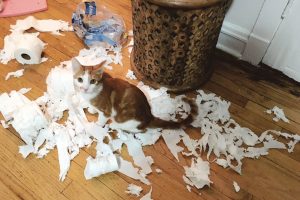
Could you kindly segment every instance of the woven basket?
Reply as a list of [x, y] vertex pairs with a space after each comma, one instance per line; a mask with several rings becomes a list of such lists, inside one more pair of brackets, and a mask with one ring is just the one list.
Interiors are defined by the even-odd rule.
[[225, 14], [232, 0], [148, 0], [132, 0], [134, 41], [134, 48], [131, 57], [131, 64], [136, 76], [147, 84], [155, 88], [163, 86], [174, 92], [182, 92], [197, 88], [202, 84], [208, 80], [213, 70], [210, 64], [211, 60], [217, 41]]

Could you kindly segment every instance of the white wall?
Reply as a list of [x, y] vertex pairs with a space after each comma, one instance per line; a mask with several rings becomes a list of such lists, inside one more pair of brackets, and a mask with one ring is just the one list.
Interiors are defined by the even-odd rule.
[[289, 7], [290, 9], [285, 13], [286, 17], [282, 22], [273, 40], [270, 45], [264, 58], [262, 62], [272, 67], [281, 71], [290, 77], [294, 79], [300, 83], [300, 11], [299, 13], [300, 7], [300, 0], [293, 0]]
[[253, 29], [263, 5], [265, 0], [234, 0], [225, 18], [219, 39], [217, 46], [219, 48], [226, 52], [231, 54], [241, 59], [244, 50], [248, 41], [248, 39]]
[[233, 0], [233, 3], [225, 18], [219, 38], [217, 48], [218, 48], [236, 57], [249, 62], [255, 65], [259, 64], [262, 60], [276, 32], [282, 21], [282, 16], [290, 0]]

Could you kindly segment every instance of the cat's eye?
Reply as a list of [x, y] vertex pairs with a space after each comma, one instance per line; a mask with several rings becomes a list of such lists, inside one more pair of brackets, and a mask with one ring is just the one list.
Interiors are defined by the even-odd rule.
[[84, 80], [80, 77], [76, 80], [78, 80], [78, 82], [82, 83], [83, 81]]
[[96, 82], [95, 78], [94, 80], [93, 78], [90, 82], [90, 84], [95, 84]]

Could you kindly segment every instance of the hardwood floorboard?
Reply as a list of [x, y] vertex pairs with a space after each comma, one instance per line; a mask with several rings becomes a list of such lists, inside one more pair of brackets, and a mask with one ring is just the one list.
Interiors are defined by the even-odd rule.
[[29, 192], [38, 199], [67, 199], [60, 193], [66, 185], [68, 185], [71, 180], [67, 178], [63, 183], [58, 181], [57, 172], [51, 168], [46, 160], [41, 160], [29, 158], [25, 160], [20, 154], [16, 154], [18, 151], [18, 146], [12, 141], [7, 132], [0, 131], [0, 149], [1, 153], [0, 157], [1, 161], [0, 166], [2, 172], [6, 171], [13, 175], [20, 183], [26, 187]]

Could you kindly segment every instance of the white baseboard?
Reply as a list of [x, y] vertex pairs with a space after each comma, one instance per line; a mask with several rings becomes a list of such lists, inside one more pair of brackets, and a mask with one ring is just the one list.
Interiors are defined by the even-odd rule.
[[254, 65], [258, 65], [262, 60], [266, 53], [269, 45], [272, 40], [282, 21], [281, 16], [289, 1], [290, 0], [266, 0], [259, 15], [256, 23], [251, 34], [243, 55], [242, 59], [251, 63]]
[[221, 31], [222, 33], [235, 38], [236, 39], [246, 43], [248, 42], [248, 38], [251, 32], [248, 30], [242, 27], [231, 23], [226, 21], [224, 21]]
[[263, 38], [257, 35], [253, 34], [251, 34], [249, 38], [249, 40], [242, 57], [242, 61], [243, 60], [247, 61], [254, 65], [258, 65], [262, 60], [267, 50], [270, 43], [270, 41]]
[[300, 82], [300, 72], [298, 71], [296, 71], [290, 68], [284, 68], [282, 71], [284, 74], [298, 82]]
[[217, 48], [222, 50], [238, 58], [242, 58], [243, 52], [248, 41], [248, 38], [251, 32], [239, 26], [225, 21], [223, 24], [219, 38], [217, 45]]

